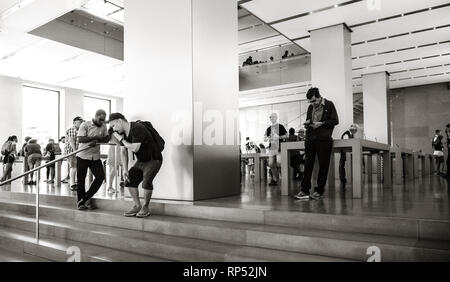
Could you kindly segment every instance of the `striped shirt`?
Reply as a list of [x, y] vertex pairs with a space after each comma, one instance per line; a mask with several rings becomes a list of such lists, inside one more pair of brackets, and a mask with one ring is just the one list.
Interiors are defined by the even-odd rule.
[[[64, 153], [66, 155], [73, 152], [78, 149], [79, 142], [78, 141], [77, 134], [78, 136], [78, 131], [74, 126], [66, 131], [65, 140], [66, 140], [65, 144]], [[72, 148], [70, 141], [73, 138], [75, 141], [75, 147], [77, 148]]]

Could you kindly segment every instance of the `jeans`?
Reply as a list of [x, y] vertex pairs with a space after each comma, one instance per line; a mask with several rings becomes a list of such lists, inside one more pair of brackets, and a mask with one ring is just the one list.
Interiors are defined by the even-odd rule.
[[346, 173], [345, 169], [346, 157], [346, 153], [343, 151], [340, 152], [339, 169], [339, 176], [341, 183], [346, 183]]
[[305, 193], [309, 194], [309, 190], [311, 189], [311, 179], [315, 161], [316, 156], [317, 154], [319, 165], [319, 171], [317, 181], [317, 187], [315, 191], [321, 194], [324, 192], [327, 179], [331, 155], [332, 152], [333, 140], [329, 139], [330, 140], [309, 140], [305, 141], [305, 160], [304, 177], [301, 184], [301, 190]]
[[[105, 178], [105, 174], [103, 168], [101, 160], [87, 160], [77, 157], [77, 177], [78, 181], [77, 190], [77, 196], [78, 202], [82, 201], [83, 204], [94, 196], [101, 186]], [[85, 187], [87, 170], [90, 169], [95, 178], [87, 192], [85, 192]]]

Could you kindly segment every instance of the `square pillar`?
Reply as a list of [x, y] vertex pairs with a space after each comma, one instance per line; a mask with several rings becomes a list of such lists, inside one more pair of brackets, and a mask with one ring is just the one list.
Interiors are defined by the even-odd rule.
[[154, 181], [154, 198], [191, 201], [236, 195], [240, 194], [238, 126], [238, 80], [237, 7], [235, 1], [212, 0], [125, 0], [124, 49], [125, 81], [124, 114], [131, 122], [138, 119], [151, 121], [166, 142], [163, 154], [163, 165]]
[[311, 68], [312, 86], [318, 87], [323, 97], [330, 100], [335, 104], [339, 119], [339, 125], [334, 129], [333, 136], [334, 139], [339, 139], [342, 133], [346, 131], [353, 122], [353, 102], [352, 79], [351, 33], [351, 31], [344, 23], [310, 31], [311, 37]]
[[385, 72], [376, 72], [378, 73], [364, 74], [363, 77], [363, 102], [364, 124], [364, 131], [367, 139], [386, 144], [391, 144], [391, 132], [390, 128], [389, 105], [388, 93], [389, 85], [389, 73]]

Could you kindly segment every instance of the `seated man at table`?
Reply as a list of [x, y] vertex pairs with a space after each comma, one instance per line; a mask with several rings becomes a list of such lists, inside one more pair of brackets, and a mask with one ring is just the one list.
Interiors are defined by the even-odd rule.
[[[341, 182], [341, 186], [344, 188], [347, 182], [346, 177], [345, 165], [346, 161], [346, 153], [342, 149], [340, 152], [339, 171], [339, 177]], [[354, 124], [350, 125], [350, 129], [346, 131], [342, 134], [341, 139], [352, 139], [354, 138], [357, 131], [357, 126]]]
[[[333, 102], [325, 99], [321, 96], [318, 88], [313, 87], [308, 90], [307, 95], [307, 99], [310, 104], [307, 111], [307, 115], [305, 124], [306, 128], [305, 151], [305, 169], [303, 179], [301, 185], [301, 192], [294, 197], [297, 199], [319, 199], [323, 197], [328, 174], [329, 167], [333, 144], [332, 134], [335, 126], [339, 123], [337, 112]], [[311, 180], [316, 154], [319, 162], [319, 171], [317, 179], [317, 186], [313, 194], [310, 196]]]

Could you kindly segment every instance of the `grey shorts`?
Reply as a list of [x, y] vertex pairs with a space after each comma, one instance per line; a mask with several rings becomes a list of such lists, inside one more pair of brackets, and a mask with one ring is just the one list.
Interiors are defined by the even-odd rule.
[[142, 162], [138, 161], [129, 171], [129, 182], [125, 183], [125, 187], [138, 187], [142, 181], [142, 188], [148, 190], [153, 190], [153, 180], [159, 171], [162, 165], [162, 160], [152, 160], [147, 162]]

